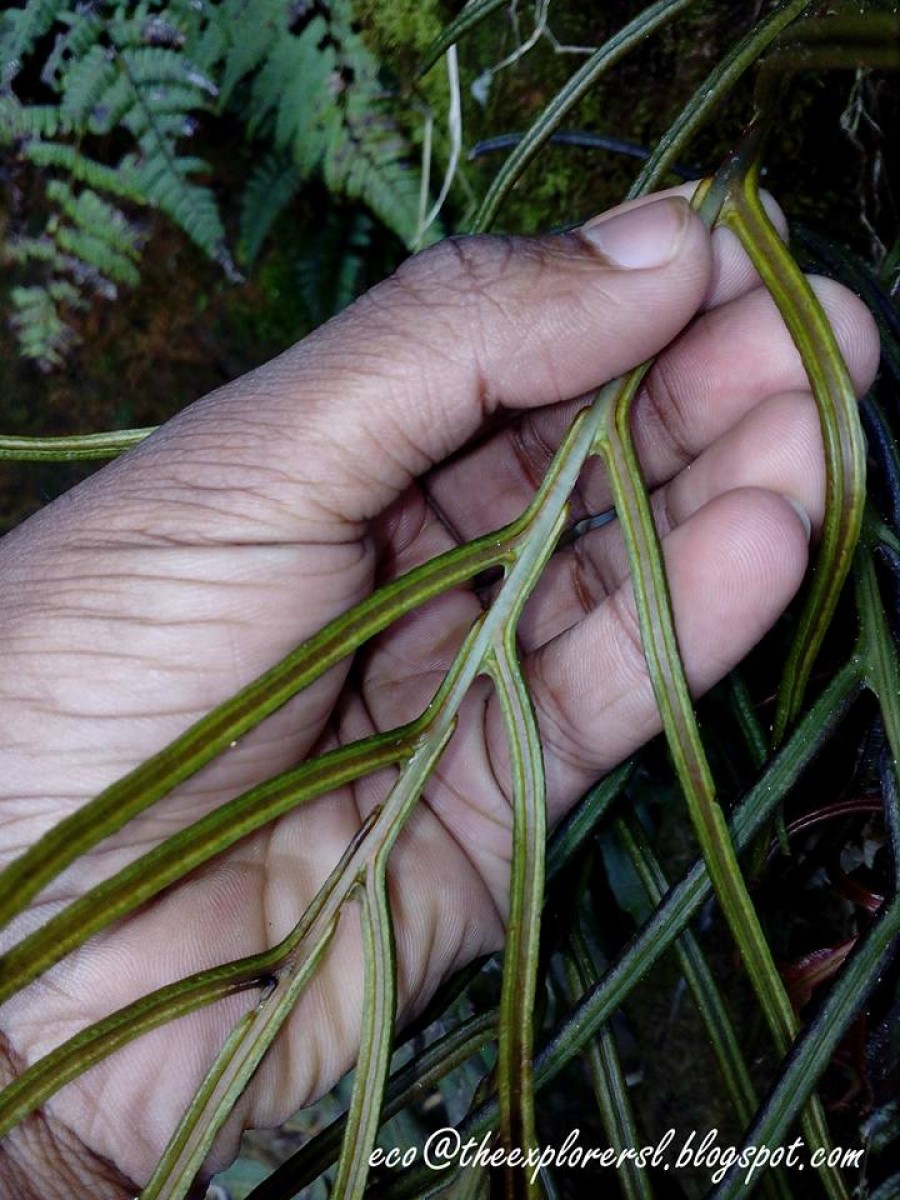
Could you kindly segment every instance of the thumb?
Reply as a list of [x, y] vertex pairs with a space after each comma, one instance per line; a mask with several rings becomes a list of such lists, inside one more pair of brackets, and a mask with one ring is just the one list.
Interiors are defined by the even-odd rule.
[[346, 537], [346, 522], [362, 522], [378, 514], [415, 477], [464, 444], [497, 409], [527, 409], [574, 397], [613, 378], [662, 349], [694, 315], [709, 282], [712, 260], [709, 235], [684, 199], [672, 196], [592, 220], [575, 232], [538, 238], [482, 236], [450, 239], [410, 259], [392, 276], [306, 340], [259, 369], [187, 409], [131, 456], [127, 469], [140, 472], [145, 455], [149, 470], [139, 490], [145, 513], [149, 490], [166, 491], [166, 460], [198, 487], [234, 479], [236, 504], [230, 509], [221, 490], [218, 505], [195, 520], [213, 522], [203, 535], [244, 541], [250, 525], [268, 541]]

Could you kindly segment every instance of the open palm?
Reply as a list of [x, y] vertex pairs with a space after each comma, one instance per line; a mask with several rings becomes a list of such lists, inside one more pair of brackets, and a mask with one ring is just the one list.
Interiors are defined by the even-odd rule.
[[[280, 358], [191, 407], [140, 446], [12, 533], [0, 548], [0, 724], [4, 730], [0, 849], [6, 861], [383, 581], [522, 512], [583, 395], [674, 341], [656, 366], [635, 410], [635, 439], [655, 495], [682, 651], [696, 693], [715, 682], [754, 645], [795, 593], [807, 563], [807, 534], [821, 519], [823, 472], [817, 418], [799, 359], [774, 309], [729, 234], [708, 236], [681, 198], [632, 206], [586, 231], [534, 240], [489, 238], [449, 242], [416, 258], [334, 321]], [[0, 1023], [17, 1057], [29, 1062], [81, 1028], [164, 982], [269, 947], [288, 933], [389, 781], [376, 776], [284, 817], [83, 947], [2, 1009]], [[334, 669], [203, 772], [66, 872], [10, 930], [11, 941], [159, 841], [243, 790], [316, 752], [410, 720], [426, 705], [483, 601], [472, 589], [459, 589], [405, 618], [352, 661]], [[554, 557], [518, 629], [544, 741], [552, 819], [558, 818], [594, 780], [657, 731], [658, 721], [636, 630], [624, 551], [614, 523], [591, 531]], [[469, 693], [455, 736], [390, 861], [402, 1011], [420, 1008], [447, 972], [503, 942], [511, 844], [502, 719], [488, 682]], [[144, 1037], [63, 1090], [50, 1104], [52, 1116], [133, 1180], [145, 1180], [186, 1103], [248, 998], [239, 996]], [[347, 918], [314, 982], [233, 1115], [216, 1158], [227, 1159], [243, 1126], [277, 1122], [331, 1085], [353, 1061], [363, 992], [358, 926]], [[840, 286], [817, 283], [859, 389], [874, 375], [878, 339], [862, 306]], [[581, 479], [572, 519], [606, 510], [610, 500], [599, 468]]]

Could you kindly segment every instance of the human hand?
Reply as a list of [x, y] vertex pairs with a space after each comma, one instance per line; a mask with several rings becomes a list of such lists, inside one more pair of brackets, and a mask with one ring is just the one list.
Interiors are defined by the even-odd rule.
[[[477, 238], [447, 242], [419, 256], [335, 320], [278, 359], [189, 408], [140, 446], [10, 534], [0, 548], [0, 725], [3, 729], [0, 853], [6, 862], [378, 584], [511, 518], [524, 508], [584, 394], [666, 347], [635, 407], [635, 433], [663, 538], [681, 647], [695, 694], [714, 684], [752, 647], [792, 598], [807, 566], [807, 533], [822, 521], [824, 473], [817, 416], [798, 357], [772, 304], [729, 233], [709, 235], [681, 198], [634, 205], [577, 233], [536, 239]], [[282, 818], [86, 945], [4, 1006], [0, 1023], [17, 1058], [31, 1062], [77, 1030], [166, 982], [273, 945], [292, 928], [384, 787], [382, 778], [360, 782]], [[421, 1007], [447, 973], [502, 943], [511, 846], [502, 718], [487, 681], [473, 687], [446, 755], [392, 855], [390, 875], [402, 1017]], [[520, 640], [545, 744], [551, 821], [559, 818], [591, 782], [658, 731], [658, 718], [641, 651], [621, 540], [613, 524], [582, 537], [553, 559], [522, 617]], [[312, 754], [409, 720], [426, 705], [481, 604], [469, 588], [430, 602], [286, 706], [224, 757], [70, 868], [11, 930], [16, 938], [148, 848], [237, 793]], [[187, 1102], [248, 998], [238, 996], [137, 1040], [61, 1092], [48, 1105], [52, 1129], [71, 1131], [87, 1149], [84, 1172], [102, 1155], [135, 1181], [146, 1179]], [[243, 1126], [275, 1124], [331, 1086], [356, 1056], [363, 984], [358, 928], [343, 920], [328, 958], [226, 1126], [215, 1159], [226, 1161]], [[859, 390], [874, 377], [878, 338], [863, 306], [837, 284], [817, 283]], [[607, 508], [610, 499], [598, 466], [580, 480], [574, 519]], [[8, 1170], [34, 1170], [34, 1147], [12, 1138]], [[64, 1193], [51, 1162], [41, 1198]], [[113, 1181], [90, 1194], [120, 1195]]]

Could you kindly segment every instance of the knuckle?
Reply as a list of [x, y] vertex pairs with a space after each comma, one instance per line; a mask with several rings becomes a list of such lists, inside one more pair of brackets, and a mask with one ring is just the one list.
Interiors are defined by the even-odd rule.
[[515, 253], [516, 239], [496, 236], [461, 236], [446, 239], [410, 258], [397, 270], [392, 278], [394, 289], [417, 304], [446, 304], [466, 303], [489, 295], [505, 274]]

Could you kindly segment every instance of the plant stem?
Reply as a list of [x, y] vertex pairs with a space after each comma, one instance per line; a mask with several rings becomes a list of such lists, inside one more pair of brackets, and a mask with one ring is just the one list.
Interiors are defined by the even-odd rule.
[[155, 432], [156, 426], [126, 430], [80, 435], [45, 437], [23, 437], [7, 435], [0, 436], [0, 461], [43, 461], [58, 462], [82, 460], [98, 460], [114, 458], [136, 445]]
[[[517, 656], [513, 623], [493, 657], [491, 672], [503, 712], [510, 754], [514, 816], [510, 900], [500, 1011], [500, 1039], [497, 1069], [501, 1141], [509, 1151], [537, 1149], [532, 1072], [533, 1048], [533, 1019], [539, 962], [541, 909], [543, 903], [547, 817], [546, 808], [546, 785], [541, 741], [529, 692]], [[506, 1197], [535, 1197], [539, 1194], [532, 1172], [508, 1166], [504, 1169]]]

